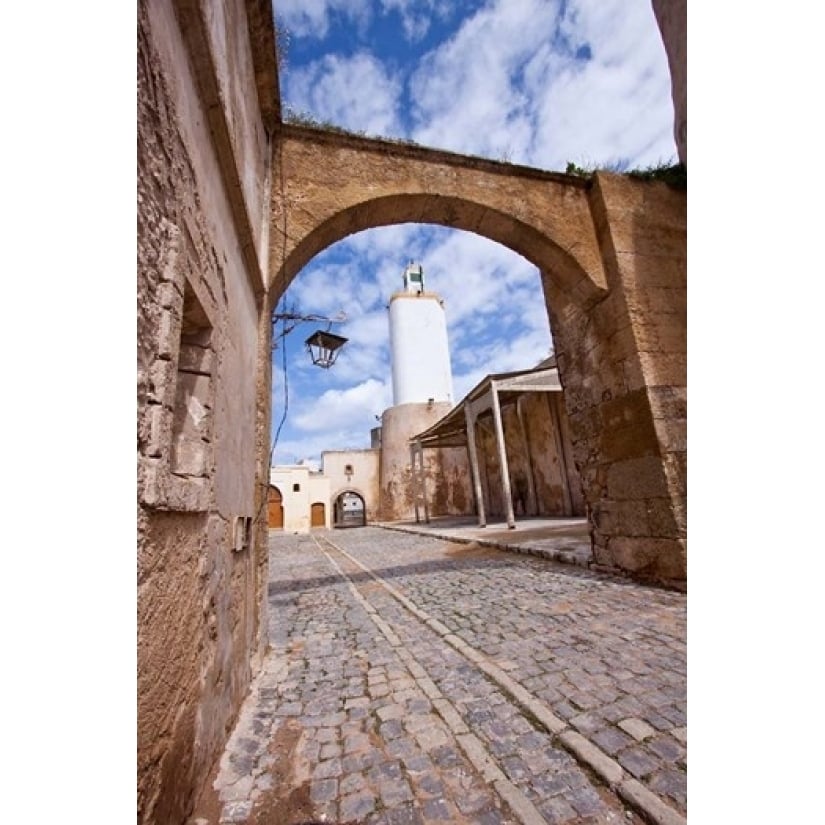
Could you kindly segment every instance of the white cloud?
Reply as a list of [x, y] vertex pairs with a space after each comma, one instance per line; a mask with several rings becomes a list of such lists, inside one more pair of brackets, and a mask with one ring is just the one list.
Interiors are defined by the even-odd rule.
[[449, 0], [379, 0], [379, 4], [385, 14], [391, 11], [397, 11], [401, 17], [403, 28], [408, 41], [415, 42], [423, 38], [429, 31], [434, 17], [438, 19], [446, 19], [452, 10]]
[[288, 74], [286, 80], [288, 106], [300, 112], [306, 112], [323, 121], [328, 121], [347, 129], [372, 135], [396, 136], [401, 134], [398, 113], [402, 82], [373, 56], [365, 52], [359, 52], [349, 57], [329, 54]]
[[374, 419], [374, 415], [379, 415], [389, 406], [391, 397], [391, 388], [388, 383], [371, 378], [365, 381], [342, 390], [338, 389], [326, 390], [310, 405], [295, 415], [292, 423], [299, 429], [306, 432], [345, 430], [351, 426], [360, 424], [365, 420]]
[[579, 0], [564, 20], [561, 29], [589, 46], [592, 58], [586, 62], [572, 61], [544, 48], [535, 55], [525, 71], [526, 89], [536, 100], [537, 124], [536, 139], [531, 161], [552, 168], [563, 168], [568, 159], [583, 165], [611, 163], [623, 160], [632, 168], [675, 158], [675, 146], [672, 136], [673, 113], [666, 57], [650, 3], [634, 2], [613, 3]]
[[519, 88], [518, 78], [521, 65], [541, 44], [552, 36], [558, 4], [531, 0], [520, 2], [501, 2], [488, 6], [466, 21], [454, 37], [423, 58], [411, 81], [411, 88], [416, 124], [413, 137], [419, 142], [469, 153], [523, 160], [531, 139], [530, 101]]
[[498, 1], [466, 21], [456, 35], [424, 58], [410, 83], [416, 124], [413, 137], [421, 143], [547, 168], [564, 169], [568, 160], [604, 164], [623, 159], [638, 167], [676, 156], [672, 135], [672, 107], [666, 56], [649, 0], [572, 0], [563, 7], [556, 3], [525, 0], [518, 2]]
[[278, 22], [293, 36], [323, 38], [328, 34], [331, 15], [337, 14], [350, 19], [354, 23], [363, 28], [369, 20], [371, 0], [277, 0], [274, 7]]

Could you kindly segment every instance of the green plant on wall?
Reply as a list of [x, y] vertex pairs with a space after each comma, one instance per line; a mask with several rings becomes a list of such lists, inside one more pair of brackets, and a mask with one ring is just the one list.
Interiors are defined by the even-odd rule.
[[615, 174], [623, 174], [638, 180], [661, 181], [675, 188], [682, 189], [687, 189], [687, 177], [686, 166], [680, 163], [676, 164], [662, 163], [650, 166], [644, 169], [626, 170], [619, 169], [616, 165], [594, 165], [587, 167], [582, 167], [569, 160], [564, 171], [568, 174], [590, 179], [596, 171], [603, 171]]

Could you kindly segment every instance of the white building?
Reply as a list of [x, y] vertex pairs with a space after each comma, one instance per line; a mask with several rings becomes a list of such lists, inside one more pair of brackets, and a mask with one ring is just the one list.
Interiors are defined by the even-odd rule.
[[403, 274], [403, 289], [391, 296], [389, 307], [390, 352], [394, 406], [412, 403], [454, 402], [446, 319], [443, 302], [438, 294], [426, 291], [422, 266], [410, 262]]

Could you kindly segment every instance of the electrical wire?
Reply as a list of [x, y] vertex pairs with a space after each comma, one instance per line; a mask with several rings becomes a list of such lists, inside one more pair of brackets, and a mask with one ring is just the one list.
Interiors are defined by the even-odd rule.
[[[289, 393], [286, 346], [286, 332], [283, 333], [281, 346], [282, 354], [283, 382], [284, 386], [284, 408], [283, 413], [275, 434], [270, 454], [270, 466], [271, 468], [275, 449], [279, 438], [281, 430], [287, 417], [289, 405]], [[286, 319], [283, 320], [284, 328], [286, 325]]]

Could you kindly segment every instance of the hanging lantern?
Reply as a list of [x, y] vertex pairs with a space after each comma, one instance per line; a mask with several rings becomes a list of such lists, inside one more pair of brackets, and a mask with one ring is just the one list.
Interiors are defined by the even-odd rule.
[[313, 364], [320, 366], [323, 368], [328, 368], [335, 362], [339, 349], [349, 340], [346, 338], [327, 331], [318, 330], [306, 339], [305, 344], [311, 356]]

